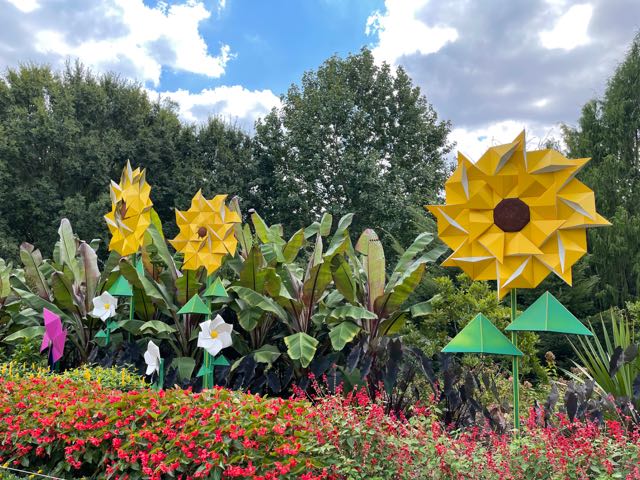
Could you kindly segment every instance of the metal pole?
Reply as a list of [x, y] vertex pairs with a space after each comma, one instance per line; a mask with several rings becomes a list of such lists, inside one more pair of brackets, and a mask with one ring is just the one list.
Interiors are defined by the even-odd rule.
[[[519, 361], [518, 356], [514, 355], [512, 361], [513, 392], [513, 404], [514, 426], [518, 431], [520, 427], [519, 406]], [[513, 323], [515, 320], [517, 312], [517, 293], [515, 288], [510, 291], [511, 311], [511, 322]], [[517, 347], [517, 331], [511, 331], [511, 342]]]
[[[210, 355], [205, 349], [204, 354], [204, 364], [207, 371], [204, 376], [203, 381], [203, 388], [206, 389], [212, 388], [214, 383], [214, 375], [213, 370], [216, 366], [211, 364], [213, 363]], [[207, 321], [211, 319], [211, 297], [207, 296], [207, 305], [209, 312], [206, 317]], [[207, 276], [206, 284], [207, 288], [211, 286], [213, 280], [211, 275]], [[209, 374], [208, 370], [210, 366], [212, 371]]]

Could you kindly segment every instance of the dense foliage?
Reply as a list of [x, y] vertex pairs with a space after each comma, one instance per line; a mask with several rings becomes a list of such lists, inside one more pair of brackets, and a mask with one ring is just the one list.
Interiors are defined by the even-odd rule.
[[640, 293], [640, 251], [637, 240], [640, 230], [640, 140], [640, 110], [637, 105], [640, 94], [640, 35], [631, 44], [626, 59], [620, 64], [611, 78], [603, 98], [590, 101], [585, 105], [577, 128], [565, 128], [564, 137], [570, 157], [592, 157], [581, 174], [582, 180], [597, 192], [596, 199], [598, 210], [613, 223], [611, 228], [589, 232], [591, 254], [589, 261], [591, 272], [601, 278], [595, 295], [600, 311], [612, 305], [623, 306], [625, 301], [637, 298]]

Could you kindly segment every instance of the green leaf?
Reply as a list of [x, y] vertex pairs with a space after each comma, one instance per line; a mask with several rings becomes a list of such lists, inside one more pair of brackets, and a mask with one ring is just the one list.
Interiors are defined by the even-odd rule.
[[257, 325], [259, 320], [263, 314], [263, 312], [260, 308], [254, 307], [250, 307], [241, 309], [238, 318], [240, 325], [245, 331], [249, 332], [255, 329]]
[[432, 313], [433, 311], [432, 299], [425, 301], [415, 304], [410, 308], [410, 312], [411, 316], [415, 318], [428, 315]]
[[75, 279], [80, 280], [80, 269], [79, 264], [76, 258], [77, 250], [77, 243], [70, 223], [68, 219], [64, 218], [61, 221], [58, 231], [60, 238], [59, 249], [60, 247], [60, 261], [70, 269]]
[[320, 221], [319, 233], [320, 235], [325, 237], [329, 235], [330, 234], [332, 225], [333, 219], [332, 215], [327, 212], [325, 212], [322, 217]]
[[98, 265], [98, 258], [96, 253], [90, 245], [83, 241], [80, 243], [79, 252], [82, 263], [82, 267], [85, 287], [85, 310], [88, 311], [92, 309], [92, 300], [96, 295], [97, 285], [100, 277], [100, 273]]
[[177, 357], [172, 361], [171, 365], [178, 369], [178, 375], [181, 380], [187, 380], [191, 379], [192, 373], [195, 368], [196, 364], [194, 359], [190, 357]]
[[285, 310], [273, 300], [250, 289], [239, 286], [231, 286], [230, 290], [234, 291], [242, 301], [246, 302], [249, 306], [258, 308], [264, 311], [274, 314], [283, 321], [287, 321], [288, 318]]
[[304, 229], [300, 229], [294, 233], [284, 248], [283, 253], [284, 261], [288, 263], [292, 263], [296, 258], [305, 241]]
[[347, 260], [341, 255], [337, 255], [331, 259], [331, 268], [333, 280], [336, 287], [348, 302], [354, 303], [356, 299], [356, 282], [349, 264]]
[[262, 243], [267, 243], [269, 240], [269, 228], [267, 225], [257, 212], [253, 212], [251, 215], [251, 219], [257, 236]]
[[367, 287], [369, 303], [368, 307], [373, 310], [374, 301], [384, 293], [385, 279], [385, 262], [384, 251], [380, 241], [376, 233], [370, 229], [366, 229], [360, 237], [356, 245], [356, 250], [364, 256], [362, 262], [367, 280]]
[[51, 298], [51, 293], [49, 287], [45, 278], [39, 267], [42, 263], [42, 256], [39, 250], [32, 245], [26, 242], [25, 242], [20, 245], [20, 257], [25, 269], [25, 278], [30, 287], [41, 297], [47, 300]]
[[343, 321], [330, 330], [329, 335], [333, 349], [336, 351], [340, 351], [344, 348], [346, 344], [350, 342], [354, 339], [361, 329], [360, 327], [349, 321]]
[[142, 323], [139, 327], [139, 331], [144, 334], [148, 334], [150, 332], [157, 334], [171, 334], [177, 331], [174, 327], [162, 321], [158, 320], [153, 320]]
[[254, 248], [249, 253], [243, 265], [239, 275], [240, 278], [238, 283], [242, 286], [253, 290], [260, 293], [263, 291], [264, 281], [264, 276], [260, 277], [260, 271], [265, 267], [265, 261], [261, 251], [259, 248]]
[[378, 318], [376, 314], [360, 306], [352, 305], [342, 305], [332, 310], [329, 316], [329, 321], [333, 322], [341, 320], [348, 318], [356, 320], [363, 319], [369, 319], [373, 320]]
[[53, 291], [55, 302], [63, 308], [71, 312], [75, 312], [82, 316], [86, 316], [86, 310], [84, 310], [84, 305], [80, 306], [78, 300], [73, 291], [73, 287], [68, 277], [61, 272], [56, 271], [51, 276], [52, 291]]
[[333, 236], [326, 253], [326, 257], [330, 257], [337, 253], [342, 253], [345, 249], [346, 246], [350, 244], [350, 238], [348, 232], [348, 228], [352, 222], [354, 214], [350, 213], [343, 216], [339, 221], [337, 229]]
[[197, 293], [201, 290], [202, 284], [197, 278], [197, 272], [193, 270], [182, 271], [183, 275], [177, 279], [175, 285], [177, 289], [177, 299], [178, 303], [183, 305]]
[[152, 222], [145, 232], [145, 244], [152, 244], [157, 250], [158, 255], [166, 265], [173, 281], [177, 280], [178, 272], [173, 257], [169, 251], [163, 234], [160, 220], [154, 221], [154, 218], [158, 216], [152, 208]]
[[404, 326], [406, 322], [408, 316], [406, 312], [402, 311], [398, 311], [389, 318], [382, 321], [379, 326], [379, 337], [396, 334], [400, 332]]
[[128, 320], [124, 320], [116, 322], [118, 327], [119, 328], [126, 331], [136, 335], [140, 333], [140, 327], [146, 323], [142, 320], [132, 319], [131, 320], [127, 319]]
[[264, 345], [253, 353], [254, 359], [256, 362], [269, 364], [270, 365], [282, 354], [277, 347], [273, 345], [267, 344]]
[[408, 249], [406, 249], [398, 261], [391, 276], [389, 283], [393, 283], [393, 280], [396, 275], [402, 275], [405, 269], [409, 266], [416, 256], [420, 253], [433, 241], [434, 235], [429, 232], [419, 234]]
[[319, 341], [304, 332], [300, 332], [286, 337], [285, 336], [284, 341], [287, 347], [287, 351], [290, 358], [294, 360], [300, 360], [302, 366], [305, 368], [310, 364], [315, 354]]
[[44, 334], [45, 330], [45, 326], [31, 326], [17, 331], [7, 336], [3, 340], [3, 342], [10, 343], [25, 340], [30, 340], [36, 338], [41, 338]]
[[425, 263], [414, 263], [413, 266], [406, 270], [402, 276], [397, 280], [396, 285], [393, 290], [376, 299], [374, 303], [374, 310], [380, 318], [388, 317], [392, 313], [398, 309], [409, 297], [414, 291], [419, 284], [424, 274], [426, 267]]
[[331, 267], [329, 263], [322, 263], [312, 268], [303, 284], [302, 299], [307, 309], [311, 312], [316, 303], [319, 301], [326, 289], [332, 280]]

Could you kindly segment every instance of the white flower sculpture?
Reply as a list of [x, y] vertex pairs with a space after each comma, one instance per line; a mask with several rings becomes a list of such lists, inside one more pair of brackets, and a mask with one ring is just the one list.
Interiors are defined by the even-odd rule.
[[161, 360], [159, 348], [153, 341], [149, 341], [148, 345], [147, 350], [144, 354], [144, 359], [147, 365], [146, 375], [150, 375], [155, 372], [159, 374], [160, 372], [160, 364]]
[[232, 345], [231, 333], [233, 329], [233, 325], [225, 323], [220, 315], [216, 315], [214, 319], [203, 322], [199, 325], [201, 330], [198, 335], [198, 341], [197, 346], [203, 348], [211, 355], [215, 357], [221, 350]]
[[94, 307], [91, 313], [92, 316], [99, 318], [105, 323], [108, 319], [116, 315], [117, 302], [118, 302], [116, 297], [112, 296], [109, 292], [105, 291], [100, 296], [93, 298], [93, 305]]

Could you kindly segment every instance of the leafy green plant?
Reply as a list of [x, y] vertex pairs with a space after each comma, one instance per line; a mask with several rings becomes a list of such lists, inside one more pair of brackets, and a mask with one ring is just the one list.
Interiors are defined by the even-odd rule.
[[[640, 386], [640, 359], [638, 355], [638, 345], [635, 341], [635, 334], [627, 316], [622, 312], [610, 310], [610, 330], [601, 315], [602, 340], [591, 327], [594, 337], [577, 337], [577, 340], [569, 339], [579, 362], [573, 362], [575, 366], [582, 374], [596, 382], [596, 386], [603, 394], [611, 394], [617, 397], [638, 398]], [[579, 380], [577, 376], [571, 372], [565, 372], [570, 376]]]

